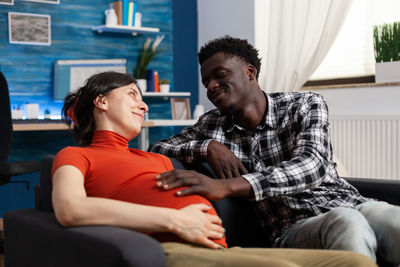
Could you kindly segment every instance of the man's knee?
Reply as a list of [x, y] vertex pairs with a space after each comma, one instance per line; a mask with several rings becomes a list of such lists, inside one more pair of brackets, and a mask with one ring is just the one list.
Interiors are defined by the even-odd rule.
[[366, 224], [367, 222], [364, 217], [360, 212], [355, 209], [342, 207], [338, 207], [333, 209], [325, 214], [326, 218], [325, 222], [333, 222], [336, 224], [353, 225], [353, 223], [361, 222], [362, 223], [365, 221]]
[[332, 249], [347, 250], [355, 251], [375, 259], [375, 252], [377, 248], [377, 242], [375, 234], [365, 217], [357, 210], [349, 208], [335, 208], [326, 214], [324, 225], [322, 229], [326, 248]]
[[349, 236], [362, 236], [367, 235], [374, 234], [365, 217], [358, 211], [354, 209], [348, 208], [344, 208], [340, 207], [332, 210], [326, 213], [323, 230], [326, 234], [332, 234], [336, 235], [341, 234], [345, 234]]

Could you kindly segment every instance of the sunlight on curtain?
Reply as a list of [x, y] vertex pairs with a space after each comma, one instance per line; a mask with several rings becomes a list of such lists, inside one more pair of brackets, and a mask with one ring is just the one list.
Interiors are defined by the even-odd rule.
[[255, 0], [255, 43], [260, 52], [262, 59], [262, 68], [260, 73], [259, 82], [260, 86], [268, 92], [283, 91], [289, 92], [298, 90], [309, 78], [324, 58], [335, 39], [346, 17], [348, 11], [353, 1], [323, 0], [282, 0], [278, 1], [270, 0]]
[[375, 63], [373, 41], [373, 25], [379, 25], [385, 23], [391, 23], [395, 21], [400, 21], [400, 1], [396, 0], [355, 0], [349, 12], [345, 22], [335, 41], [329, 51], [327, 55], [321, 64], [311, 76], [310, 80], [332, 79], [336, 78], [357, 77], [366, 76], [375, 74]]

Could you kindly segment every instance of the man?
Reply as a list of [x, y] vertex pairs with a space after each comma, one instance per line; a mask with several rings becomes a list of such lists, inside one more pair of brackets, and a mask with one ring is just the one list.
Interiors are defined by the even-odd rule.
[[400, 208], [383, 202], [373, 201], [360, 195], [358, 191], [344, 180], [339, 178], [332, 158], [327, 105], [321, 96], [309, 92], [281, 93], [267, 94], [261, 90], [257, 81], [261, 63], [256, 49], [245, 40], [225, 36], [210, 42], [201, 48], [198, 56], [201, 67], [202, 82], [207, 89], [207, 96], [217, 108], [204, 114], [195, 125], [184, 129], [180, 134], [154, 144], [148, 150], [190, 162], [199, 161], [207, 161], [221, 179], [215, 180], [195, 172], [183, 171], [172, 171], [159, 176], [158, 186], [168, 189], [184, 186], [190, 187], [177, 193], [182, 196], [190, 194], [199, 193], [213, 200], [234, 196], [252, 199], [262, 226], [271, 234], [271, 240], [276, 247], [289, 247], [349, 250], [366, 255], [375, 260], [378, 252], [389, 262], [399, 264], [400, 258], [400, 221]]

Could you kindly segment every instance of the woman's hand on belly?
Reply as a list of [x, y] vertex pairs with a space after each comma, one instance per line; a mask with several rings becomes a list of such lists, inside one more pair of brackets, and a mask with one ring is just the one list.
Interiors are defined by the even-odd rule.
[[181, 238], [187, 241], [205, 246], [211, 248], [216, 249], [222, 246], [209, 239], [219, 239], [224, 237], [225, 229], [221, 225], [221, 220], [218, 216], [214, 215], [207, 214], [206, 212], [212, 208], [208, 205], [202, 204], [193, 204], [184, 208], [177, 210], [177, 215], [171, 230]]

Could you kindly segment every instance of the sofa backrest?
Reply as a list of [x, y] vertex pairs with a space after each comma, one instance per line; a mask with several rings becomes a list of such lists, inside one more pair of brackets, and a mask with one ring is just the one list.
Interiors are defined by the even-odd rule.
[[54, 155], [45, 155], [42, 160], [42, 164], [40, 174], [40, 187], [35, 188], [35, 208], [45, 211], [54, 212], [52, 204], [51, 195], [52, 190], [51, 175], [52, 166], [54, 158]]

